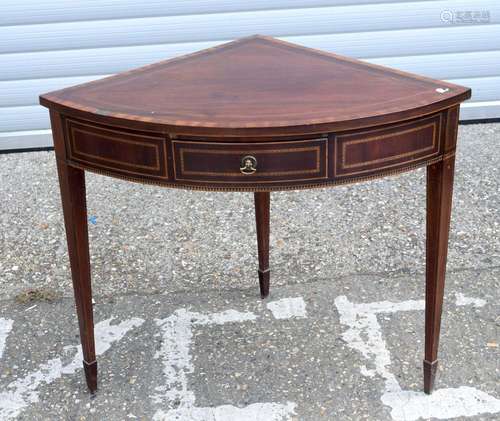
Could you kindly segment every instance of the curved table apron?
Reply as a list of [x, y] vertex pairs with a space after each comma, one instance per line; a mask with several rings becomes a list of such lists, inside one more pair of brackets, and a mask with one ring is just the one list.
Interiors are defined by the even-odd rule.
[[[418, 167], [427, 166], [427, 215], [424, 389], [427, 394], [432, 390], [436, 371], [451, 205], [459, 105], [471, 93], [464, 88], [457, 93], [457, 86], [421, 78], [427, 83], [447, 86], [444, 91], [452, 90], [442, 101], [416, 102], [415, 108], [405, 108], [398, 112], [376, 113], [365, 118], [307, 124], [225, 127], [178, 124], [165, 121], [129, 116], [76, 105], [66, 100], [70, 94], [48, 94], [41, 97], [42, 104], [49, 107], [57, 161], [74, 288], [82, 342], [87, 383], [92, 392], [97, 389], [97, 367], [94, 342], [84, 170], [132, 181], [169, 187], [214, 191], [254, 191], [257, 229], [260, 293], [263, 298], [269, 294], [269, 219], [271, 191], [317, 188], [360, 182], [408, 171]], [[258, 43], [274, 43], [279, 41], [257, 38]]]

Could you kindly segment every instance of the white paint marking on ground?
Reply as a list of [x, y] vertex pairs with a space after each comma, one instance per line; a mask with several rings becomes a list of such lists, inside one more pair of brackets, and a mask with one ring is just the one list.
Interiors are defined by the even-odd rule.
[[[368, 377], [381, 376], [385, 381], [385, 390], [381, 398], [382, 402], [392, 408], [391, 415], [394, 420], [401, 421], [413, 421], [422, 418], [434, 418], [445, 419], [458, 417], [500, 412], [500, 400], [472, 387], [447, 388], [436, 390], [430, 396], [420, 392], [402, 390], [395, 376], [390, 371], [391, 359], [376, 314], [381, 313], [393, 313], [399, 311], [415, 311], [424, 309], [425, 305], [423, 300], [412, 300], [396, 303], [386, 301], [360, 304], [352, 303], [344, 296], [340, 296], [335, 299], [335, 304], [339, 312], [341, 323], [350, 327], [342, 335], [348, 346], [358, 351], [367, 359], [373, 362], [375, 368], [369, 369], [364, 366], [361, 367], [361, 374]], [[472, 301], [468, 300], [457, 305], [477, 304], [477, 298]]]
[[228, 310], [223, 312], [207, 314], [191, 313], [197, 315], [193, 319], [193, 324], [200, 325], [213, 325], [211, 324], [219, 325], [227, 323], [235, 322], [239, 323], [247, 321], [252, 321], [257, 319], [257, 317], [254, 313], [246, 312], [239, 312], [235, 310]]
[[435, 390], [431, 395], [427, 395], [421, 392], [409, 391], [403, 391], [392, 393], [385, 393], [382, 397], [382, 402], [386, 405], [392, 407], [391, 416], [397, 420], [412, 421], [420, 418], [427, 419], [435, 418], [440, 419], [446, 419], [460, 417], [474, 416], [484, 413], [495, 413], [500, 412], [500, 401], [489, 395], [473, 387], [462, 386], [458, 388], [447, 388]]
[[195, 399], [194, 393], [187, 389], [187, 375], [193, 372], [194, 368], [191, 362], [190, 349], [192, 338], [191, 318], [193, 314], [184, 309], [176, 310], [171, 316], [164, 319], [157, 319], [156, 323], [160, 328], [162, 332], [162, 345], [154, 357], [163, 359], [163, 371], [166, 382], [164, 386], [156, 388], [157, 392], [163, 392], [154, 396], [153, 399], [159, 403], [164, 399], [174, 402], [179, 402], [183, 405], [188, 406], [194, 405]]
[[[114, 319], [114, 317], [102, 321], [95, 325], [94, 331], [95, 339], [95, 347], [97, 356], [104, 354], [108, 350], [109, 350], [113, 343], [119, 341], [132, 329], [140, 326], [144, 323], [144, 319], [140, 318], [133, 318], [127, 319], [115, 325], [111, 325], [111, 323]], [[65, 352], [66, 351], [77, 349], [77, 353], [73, 358], [72, 362], [63, 367], [62, 374], [71, 374], [82, 367], [83, 354], [81, 345], [75, 346], [73, 345], [64, 347]]]
[[[18, 379], [12, 382], [6, 387], [6, 391], [0, 392], [0, 420], [6, 420], [16, 418], [29, 404], [38, 402], [39, 396], [38, 387], [43, 384], [49, 384], [66, 374], [71, 374], [83, 367], [82, 366], [81, 346], [68, 346], [63, 349], [67, 352], [73, 351], [75, 355], [67, 365], [63, 365], [61, 358], [54, 358], [41, 365], [38, 370], [30, 373], [23, 378]], [[145, 320], [138, 318], [132, 318], [115, 325], [109, 324], [114, 318], [110, 318], [95, 325], [96, 354], [101, 355], [111, 347], [113, 343], [122, 339], [132, 328], [140, 326]]]
[[2, 358], [5, 349], [6, 343], [7, 338], [12, 329], [13, 324], [13, 320], [8, 319], [0, 318], [0, 358]]
[[371, 313], [375, 314], [382, 313], [395, 313], [401, 311], [406, 311], [425, 310], [425, 300], [408, 300], [401, 302], [394, 303], [396, 302], [385, 301], [366, 303], [362, 303], [356, 304], [356, 311], [362, 313]]
[[169, 401], [179, 401], [184, 403], [189, 406], [193, 406], [195, 401], [194, 393], [187, 390], [187, 375], [193, 372], [194, 368], [191, 362], [190, 349], [192, 338], [192, 324], [200, 325], [221, 324], [232, 322], [242, 322], [257, 319], [253, 313], [242, 313], [232, 310], [207, 315], [188, 311], [184, 309], [180, 309], [173, 313], [173, 315], [165, 319], [156, 320], [156, 324], [162, 329], [163, 341], [161, 348], [154, 357], [163, 357], [164, 367], [164, 373], [166, 380], [166, 384], [156, 389], [163, 393], [154, 397], [155, 401], [160, 402], [164, 397]]
[[297, 297], [293, 298], [286, 298], [271, 302], [267, 303], [267, 307], [272, 313], [275, 319], [280, 319], [299, 318], [303, 318], [307, 317], [306, 308], [306, 304], [302, 297]]
[[[402, 390], [396, 378], [387, 368], [391, 363], [390, 354], [383, 339], [381, 327], [378, 321], [375, 313], [370, 310], [375, 308], [377, 312], [381, 312], [384, 305], [383, 302], [367, 304], [358, 304], [352, 303], [344, 296], [340, 296], [335, 299], [335, 304], [340, 314], [340, 322], [345, 325], [349, 326], [349, 329], [342, 334], [342, 338], [347, 342], [348, 346], [358, 351], [368, 360], [373, 362], [375, 366], [372, 370], [365, 369], [372, 376], [377, 374], [384, 378], [386, 391], [394, 392]], [[389, 312], [395, 308], [394, 303], [385, 302]], [[419, 308], [419, 302], [417, 301], [412, 303]]]
[[257, 403], [241, 408], [229, 405], [223, 405], [210, 408], [184, 408], [165, 412], [160, 410], [155, 415], [153, 421], [248, 421], [287, 421], [295, 412], [295, 403], [288, 402], [287, 404], [265, 403]]
[[461, 293], [457, 293], [455, 294], [456, 298], [456, 305], [459, 306], [465, 306], [470, 305], [474, 307], [482, 307], [486, 305], [487, 303], [484, 299], [469, 297], [468, 297]]
[[285, 404], [271, 403], [256, 403], [240, 408], [230, 405], [223, 405], [215, 407], [195, 407], [195, 394], [187, 388], [187, 376], [195, 371], [191, 358], [190, 351], [193, 336], [192, 327], [198, 325], [220, 325], [226, 323], [240, 323], [254, 320], [258, 317], [254, 313], [229, 310], [217, 313], [205, 314], [187, 311], [186, 309], [179, 309], [170, 316], [164, 319], [157, 319], [156, 323], [162, 331], [162, 345], [155, 357], [162, 359], [164, 366], [165, 385], [156, 388], [158, 393], [153, 398], [158, 403], [164, 403], [171, 407], [168, 411], [158, 410], [152, 418], [157, 421], [165, 420], [192, 421], [258, 421], [262, 420], [271, 421], [288, 421], [295, 412], [295, 403], [289, 402]]

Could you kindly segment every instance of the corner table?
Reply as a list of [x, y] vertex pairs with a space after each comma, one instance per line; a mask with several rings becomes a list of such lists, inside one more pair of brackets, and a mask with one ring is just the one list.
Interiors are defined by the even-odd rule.
[[254, 193], [257, 233], [260, 293], [263, 298], [269, 294], [269, 220], [271, 191], [307, 189], [366, 181], [427, 166], [427, 199], [424, 392], [431, 393], [435, 379], [445, 276], [459, 107], [472, 94], [468, 88], [300, 46], [264, 36], [251, 36], [191, 54], [157, 63], [88, 83], [41, 95], [40, 103], [49, 108], [59, 180], [87, 385], [92, 393], [97, 389], [97, 365], [95, 351], [84, 170], [132, 181], [177, 188], [217, 191], [246, 191]]

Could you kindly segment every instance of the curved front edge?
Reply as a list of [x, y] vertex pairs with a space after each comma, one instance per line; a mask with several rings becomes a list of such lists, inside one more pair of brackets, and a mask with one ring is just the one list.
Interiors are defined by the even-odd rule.
[[331, 137], [335, 147], [334, 172], [334, 179], [358, 178], [419, 165], [434, 159], [443, 152], [442, 136], [445, 116], [440, 112], [439, 114], [387, 126], [336, 134]]
[[178, 188], [212, 191], [276, 191], [327, 187], [333, 185], [353, 183], [400, 173], [437, 162], [454, 153], [458, 120], [458, 105], [442, 112], [392, 124], [343, 132], [319, 135], [281, 138], [275, 136], [267, 141], [254, 142], [252, 138], [224, 139], [209, 137], [170, 137], [164, 133], [138, 131], [70, 118], [61, 117], [59, 127], [64, 133], [64, 144], [55, 148], [59, 159], [63, 159], [70, 165], [89, 171], [136, 182]]

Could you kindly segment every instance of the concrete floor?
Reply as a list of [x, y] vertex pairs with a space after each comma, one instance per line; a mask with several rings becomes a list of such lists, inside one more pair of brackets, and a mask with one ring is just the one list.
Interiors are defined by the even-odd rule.
[[79, 342], [53, 153], [45, 152], [0, 155], [0, 420], [263, 420], [391, 420], [452, 419], [495, 420], [500, 418], [499, 356], [500, 296], [500, 124], [460, 126], [453, 214], [437, 390], [429, 397], [421, 393], [423, 340], [425, 169], [364, 184], [326, 189], [272, 194], [271, 227], [271, 296], [262, 302], [258, 297], [255, 233], [252, 195], [243, 193], [204, 193], [138, 185], [91, 174], [87, 176], [100, 390], [92, 400], [85, 389], [78, 347]]

